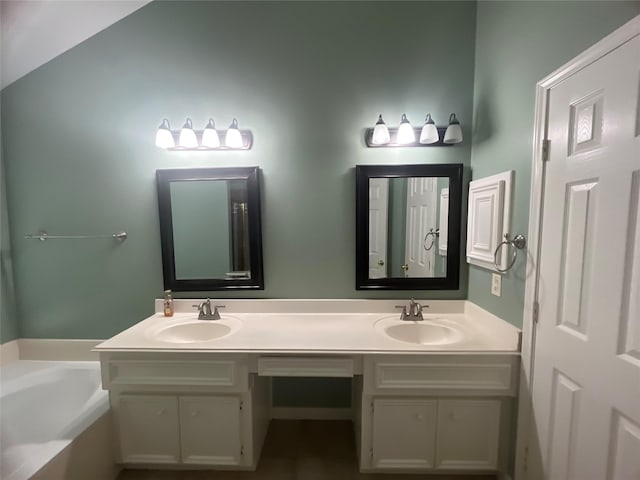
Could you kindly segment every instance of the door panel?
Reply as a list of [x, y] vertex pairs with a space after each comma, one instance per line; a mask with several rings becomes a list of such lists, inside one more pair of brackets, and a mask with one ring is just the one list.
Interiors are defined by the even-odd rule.
[[[640, 171], [635, 171], [632, 178], [631, 196], [629, 210], [629, 224], [625, 254], [627, 260], [623, 284], [624, 290], [621, 311], [621, 330], [618, 353], [622, 359], [640, 367], [640, 294], [639, 296], [640, 286]], [[638, 115], [640, 118], [640, 109]]]
[[407, 192], [407, 207], [405, 259], [408, 268], [405, 272], [405, 277], [433, 277], [435, 270], [435, 247], [428, 250], [424, 249], [425, 238], [430, 229], [436, 230], [437, 190], [436, 192], [437, 178], [433, 177], [413, 177], [408, 179]]

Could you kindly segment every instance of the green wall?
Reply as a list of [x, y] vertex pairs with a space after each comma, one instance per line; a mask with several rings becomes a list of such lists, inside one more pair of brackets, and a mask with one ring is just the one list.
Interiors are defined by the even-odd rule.
[[6, 198], [6, 190], [5, 169], [3, 152], [1, 122], [0, 125], [0, 344], [10, 341], [19, 337], [19, 332], [15, 307], [15, 301], [11, 247], [9, 232], [8, 212]]
[[[527, 233], [531, 174], [531, 164], [534, 117], [535, 86], [537, 82], [592, 45], [640, 12], [640, 2], [593, 1], [516, 2], [480, 1], [477, 11], [472, 167], [474, 179], [513, 169], [516, 175], [512, 228], [513, 233]], [[525, 263], [521, 256], [514, 269], [503, 277], [501, 298], [490, 295], [490, 271], [470, 266], [468, 299], [517, 326], [522, 326], [525, 280]]]
[[[466, 138], [471, 136], [476, 5], [471, 2], [182, 2], [158, 1], [148, 5], [2, 90], [2, 117], [17, 304], [21, 337], [51, 338], [107, 338], [153, 313], [153, 301], [163, 291], [155, 178], [156, 168], [260, 165], [262, 172], [265, 291], [233, 294], [187, 293], [182, 296], [325, 298], [466, 298], [467, 268], [462, 268], [461, 289], [450, 292], [371, 292], [355, 290], [355, 164], [470, 163], [471, 141], [450, 148], [366, 149], [363, 138], [364, 128], [372, 126], [381, 112], [391, 125], [397, 125], [403, 112], [418, 126], [428, 111], [441, 124], [455, 111], [464, 126]], [[200, 129], [210, 116], [225, 127], [235, 117], [255, 134], [253, 150], [242, 152], [165, 152], [153, 146], [155, 130], [165, 116], [177, 129], [188, 115]], [[110, 240], [25, 241], [22, 235], [44, 229], [53, 234], [100, 234], [126, 230], [130, 236], [123, 244]]]

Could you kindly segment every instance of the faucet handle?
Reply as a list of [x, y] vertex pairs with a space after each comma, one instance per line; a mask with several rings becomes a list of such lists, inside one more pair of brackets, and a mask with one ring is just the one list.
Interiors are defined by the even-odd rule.
[[220, 317], [219, 309], [222, 308], [226, 308], [226, 306], [224, 305], [215, 305], [214, 303], [214, 310], [212, 314], [212, 319], [214, 320], [218, 320], [222, 317]]
[[406, 306], [402, 305], [403, 306], [395, 306], [395, 308], [402, 309], [402, 311], [400, 317], [401, 320], [405, 320], [407, 317], [407, 313]]

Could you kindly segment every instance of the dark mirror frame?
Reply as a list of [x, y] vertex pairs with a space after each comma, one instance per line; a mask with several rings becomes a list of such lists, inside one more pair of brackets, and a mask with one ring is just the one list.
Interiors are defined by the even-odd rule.
[[[356, 290], [379, 289], [377, 290], [457, 290], [459, 286], [460, 269], [461, 217], [463, 170], [463, 164], [422, 164], [418, 165], [356, 165]], [[369, 178], [400, 178], [402, 177], [445, 177], [449, 179], [449, 205], [446, 277], [382, 278], [370, 279], [368, 269], [369, 237]]]
[[[156, 171], [163, 270], [164, 288], [176, 291], [208, 291], [242, 289], [251, 289], [260, 290], [264, 289], [261, 231], [261, 215], [259, 179], [259, 167], [238, 167], [236, 168], [206, 168], [164, 169]], [[204, 180], [247, 180], [247, 204], [248, 216], [250, 279], [234, 279], [210, 278], [182, 280], [176, 278], [175, 267], [172, 214], [170, 188], [171, 182], [182, 181], [200, 181]]]

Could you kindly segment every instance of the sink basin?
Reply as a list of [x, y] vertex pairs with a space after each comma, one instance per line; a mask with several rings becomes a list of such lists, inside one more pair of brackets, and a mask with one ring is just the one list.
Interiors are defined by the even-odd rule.
[[380, 320], [376, 324], [376, 328], [390, 338], [407, 343], [426, 345], [445, 345], [460, 342], [463, 338], [463, 334], [459, 329], [452, 325], [448, 325], [448, 321], [443, 319], [435, 321], [426, 319], [421, 321], [403, 321], [395, 317]]
[[216, 321], [190, 319], [157, 328], [147, 334], [152, 339], [170, 343], [196, 343], [209, 341], [222, 338], [229, 335], [239, 328], [240, 324], [239, 320], [228, 316]]

